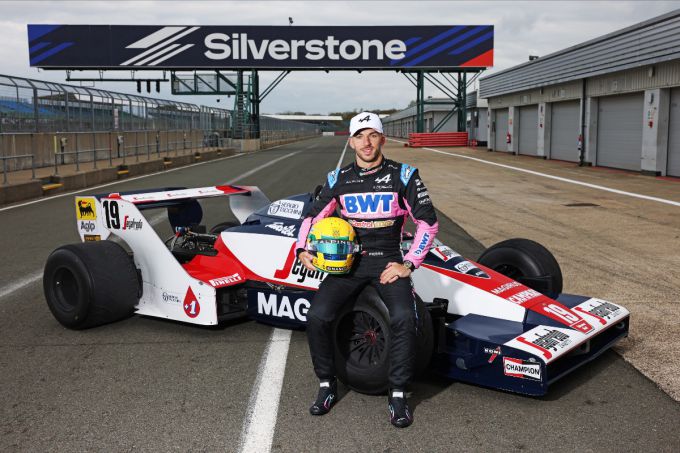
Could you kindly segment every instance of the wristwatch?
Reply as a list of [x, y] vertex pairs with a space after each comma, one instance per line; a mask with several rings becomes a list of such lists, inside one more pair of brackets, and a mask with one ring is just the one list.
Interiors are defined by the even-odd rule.
[[404, 260], [402, 265], [411, 271], [415, 270], [414, 269], [414, 265], [411, 261], [407, 260]]

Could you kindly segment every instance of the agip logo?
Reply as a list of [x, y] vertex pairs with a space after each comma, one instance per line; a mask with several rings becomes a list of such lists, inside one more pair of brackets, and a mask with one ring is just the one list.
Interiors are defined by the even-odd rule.
[[96, 204], [95, 199], [90, 197], [86, 198], [80, 197], [76, 197], [76, 214], [78, 220], [96, 220]]

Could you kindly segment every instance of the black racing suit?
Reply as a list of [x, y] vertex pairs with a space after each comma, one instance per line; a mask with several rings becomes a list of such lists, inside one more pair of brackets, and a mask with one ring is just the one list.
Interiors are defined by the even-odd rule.
[[[340, 215], [354, 227], [363, 253], [356, 258], [352, 270], [345, 275], [329, 275], [323, 280], [307, 314], [307, 333], [314, 369], [320, 380], [335, 378], [332, 325], [337, 313], [346, 302], [357, 295], [367, 284], [373, 284], [389, 310], [392, 338], [389, 354], [390, 360], [389, 383], [391, 388], [404, 389], [412, 377], [416, 351], [415, 301], [410, 278], [400, 278], [393, 283], [380, 284], [380, 276], [388, 263], [410, 260], [417, 268], [425, 257], [438, 230], [437, 218], [430, 198], [416, 168], [383, 158], [382, 163], [370, 169], [362, 169], [354, 163], [329, 173], [325, 184], [300, 228], [297, 245], [298, 254], [305, 246], [307, 237], [312, 224], [335, 213], [336, 207], [340, 207]], [[410, 251], [402, 257], [400, 246], [404, 221], [408, 214], [416, 224], [417, 228]]]

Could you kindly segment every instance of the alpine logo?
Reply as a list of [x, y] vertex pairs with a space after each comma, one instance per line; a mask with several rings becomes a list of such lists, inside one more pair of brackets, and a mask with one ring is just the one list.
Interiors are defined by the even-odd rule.
[[368, 122], [370, 119], [370, 115], [366, 115], [366, 116], [358, 120], [358, 122]]
[[126, 46], [127, 49], [148, 49], [120, 64], [120, 66], [155, 66], [185, 51], [194, 46], [194, 44], [188, 44], [182, 45], [174, 42], [186, 36], [202, 27], [167, 26], [160, 29], [153, 33]]
[[395, 197], [393, 193], [359, 193], [357, 194], [350, 194], [342, 196], [343, 205], [348, 214], [389, 214], [391, 211], [391, 204]]
[[385, 177], [375, 179], [376, 184], [377, 183], [386, 184], [390, 182], [391, 180], [391, 174], [388, 174], [384, 176]]

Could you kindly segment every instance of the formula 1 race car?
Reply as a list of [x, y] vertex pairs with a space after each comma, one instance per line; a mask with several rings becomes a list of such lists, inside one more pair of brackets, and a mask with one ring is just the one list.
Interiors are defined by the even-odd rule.
[[[309, 272], [295, 257], [295, 241], [299, 227], [316, 194], [307, 193], [272, 202], [256, 187], [218, 186], [75, 197], [78, 232], [83, 242], [59, 247], [48, 258], [44, 273], [44, 290], [49, 308], [60, 323], [69, 328], [82, 329], [116, 321], [134, 313], [202, 325], [214, 325], [225, 320], [244, 317], [283, 328], [303, 328], [314, 292], [326, 275], [320, 271]], [[411, 274], [416, 294], [418, 341], [417, 367], [420, 372], [429, 366], [453, 379], [529, 395], [544, 395], [552, 383], [601, 354], [629, 332], [629, 311], [616, 304], [596, 298], [562, 293], [562, 273], [553, 255], [538, 243], [524, 239], [508, 239], [489, 248], [473, 263], [437, 240], [421, 266]], [[344, 308], [334, 324], [337, 369], [341, 380], [350, 388], [367, 393], [380, 393], [387, 389], [389, 334], [389, 315], [376, 290], [369, 286]], [[228, 195], [232, 212], [241, 224], [222, 223], [209, 230], [201, 224], [203, 210], [198, 200]], [[164, 242], [142, 212], [165, 207], [174, 235]], [[413, 237], [404, 233], [402, 249], [409, 249]]]

